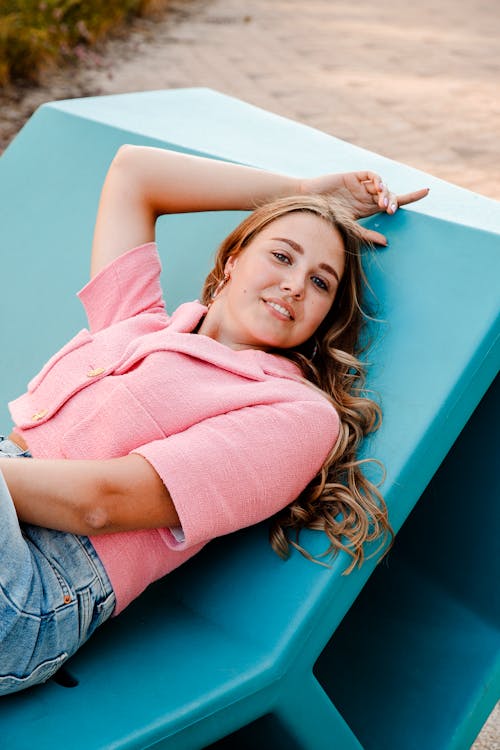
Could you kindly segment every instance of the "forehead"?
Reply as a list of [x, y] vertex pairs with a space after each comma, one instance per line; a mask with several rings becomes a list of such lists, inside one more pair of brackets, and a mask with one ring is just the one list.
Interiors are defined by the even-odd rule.
[[310, 212], [293, 212], [273, 220], [260, 231], [257, 237], [265, 241], [276, 240], [290, 240], [299, 244], [305, 253], [317, 262], [332, 260], [343, 260], [344, 254], [344, 243], [338, 230], [326, 220], [319, 216]]

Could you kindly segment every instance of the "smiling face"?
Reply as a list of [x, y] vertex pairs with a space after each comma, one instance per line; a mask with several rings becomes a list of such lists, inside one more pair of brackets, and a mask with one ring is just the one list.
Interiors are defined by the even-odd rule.
[[236, 257], [228, 259], [224, 269], [230, 278], [211, 306], [199, 331], [235, 349], [253, 348], [264, 349], [280, 348], [293, 349], [310, 339], [327, 314], [333, 302], [344, 268], [344, 244], [338, 231], [324, 219], [310, 212], [292, 212], [272, 221], [263, 228]]

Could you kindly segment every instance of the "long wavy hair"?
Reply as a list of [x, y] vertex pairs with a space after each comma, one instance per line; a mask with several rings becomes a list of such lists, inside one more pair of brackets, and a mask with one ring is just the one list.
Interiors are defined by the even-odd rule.
[[[365, 560], [365, 543], [379, 540], [374, 555], [393, 537], [384, 500], [376, 485], [363, 472], [363, 465], [376, 459], [358, 459], [358, 450], [364, 437], [378, 429], [381, 422], [381, 408], [365, 391], [366, 368], [359, 357], [369, 344], [361, 342], [362, 332], [369, 315], [365, 307], [367, 282], [362, 265], [362, 253], [367, 246], [348, 206], [339, 199], [324, 195], [310, 195], [281, 198], [258, 207], [223, 241], [216, 254], [214, 267], [206, 278], [202, 293], [202, 303], [209, 305], [223, 282], [225, 265], [229, 257], [236, 258], [265, 226], [277, 219], [294, 212], [308, 212], [323, 219], [339, 232], [345, 248], [345, 268], [332, 306], [313, 337], [295, 349], [278, 349], [274, 352], [297, 363], [307, 383], [321, 390], [335, 407], [340, 419], [339, 435], [320, 471], [299, 496], [273, 519], [270, 531], [271, 545], [281, 558], [287, 558], [292, 545], [309, 559], [319, 562], [325, 556], [333, 557], [342, 549], [352, 558], [345, 572], [350, 572]], [[326, 552], [315, 558], [299, 544], [299, 533], [305, 528], [325, 531], [329, 542]]]

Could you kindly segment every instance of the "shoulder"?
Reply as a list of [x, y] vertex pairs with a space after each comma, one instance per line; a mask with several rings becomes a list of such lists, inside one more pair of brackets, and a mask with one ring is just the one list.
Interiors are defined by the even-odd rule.
[[142, 312], [154, 312], [165, 313], [165, 307], [160, 280], [161, 266], [156, 244], [151, 242], [131, 249], [113, 260], [95, 275], [78, 294], [87, 314], [90, 329], [94, 332]]
[[288, 380], [289, 385], [284, 387], [283, 395], [288, 394], [287, 411], [292, 415], [296, 427], [295, 435], [300, 434], [303, 439], [303, 445], [307, 444], [313, 455], [317, 452], [325, 457], [333, 447], [339, 435], [341, 423], [339, 414], [332, 401], [327, 394], [318, 387], [303, 378], [294, 381], [294, 387]]
[[327, 396], [317, 389], [304, 385], [302, 393], [290, 402], [290, 407], [293, 411], [297, 422], [304, 435], [315, 439], [321, 443], [325, 442], [329, 444], [337, 437], [340, 426], [340, 419], [337, 411]]

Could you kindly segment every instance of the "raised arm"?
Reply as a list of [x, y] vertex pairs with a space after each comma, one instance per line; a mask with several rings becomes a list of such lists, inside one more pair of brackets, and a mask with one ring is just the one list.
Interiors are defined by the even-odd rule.
[[230, 163], [180, 153], [158, 148], [130, 146], [120, 147], [109, 169], [103, 188], [99, 205], [92, 250], [91, 276], [126, 250], [154, 239], [155, 220], [161, 214], [197, 211], [226, 210], [252, 210], [257, 203], [300, 191], [300, 183], [298, 179]]
[[[412, 202], [425, 196], [428, 191], [424, 189], [402, 196], [393, 195], [377, 174], [368, 171], [340, 174], [327, 174], [314, 178], [297, 178], [222, 161], [189, 155], [158, 148], [125, 145], [120, 148], [109, 169], [101, 194], [92, 248], [91, 277], [109, 262], [130, 248], [154, 240], [155, 219], [161, 214], [197, 211], [226, 210], [251, 210], [257, 205], [281, 196], [303, 193], [340, 193], [351, 203], [356, 219], [381, 211], [394, 214], [399, 205]], [[385, 236], [366, 230], [366, 239], [385, 245]]]

